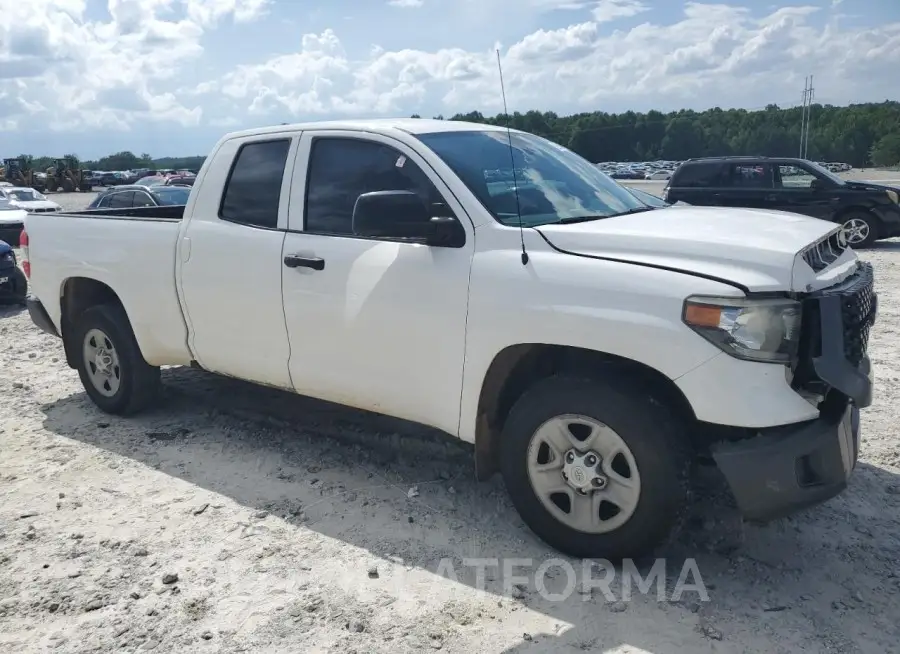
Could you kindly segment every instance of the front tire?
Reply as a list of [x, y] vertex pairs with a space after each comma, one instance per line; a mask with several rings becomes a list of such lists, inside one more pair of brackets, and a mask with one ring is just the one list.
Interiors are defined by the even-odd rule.
[[866, 211], [854, 211], [841, 217], [842, 230], [849, 246], [854, 249], [861, 248], [869, 248], [879, 237], [879, 224], [876, 218]]
[[584, 558], [620, 559], [645, 557], [677, 533], [687, 509], [692, 458], [682, 426], [665, 407], [647, 396], [646, 389], [618, 378], [615, 383], [565, 377], [552, 377], [535, 383], [514, 405], [502, 429], [499, 465], [513, 503], [528, 527], [549, 545], [568, 555]]
[[150, 406], [158, 398], [160, 387], [160, 371], [158, 367], [150, 366], [143, 358], [124, 309], [117, 305], [99, 305], [86, 310], [79, 316], [74, 327], [71, 346], [74, 350], [79, 375], [86, 392], [93, 402], [104, 412], [117, 415], [128, 415], [136, 413]]

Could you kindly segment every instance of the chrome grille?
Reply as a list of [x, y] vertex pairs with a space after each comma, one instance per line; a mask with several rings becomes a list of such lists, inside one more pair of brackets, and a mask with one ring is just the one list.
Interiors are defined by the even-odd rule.
[[837, 231], [804, 250], [801, 255], [805, 262], [816, 272], [820, 272], [836, 261], [848, 248], [846, 241], [841, 231]]

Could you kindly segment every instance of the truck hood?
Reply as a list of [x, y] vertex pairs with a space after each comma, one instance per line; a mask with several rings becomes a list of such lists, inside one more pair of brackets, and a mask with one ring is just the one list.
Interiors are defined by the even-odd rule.
[[[553, 248], [566, 253], [584, 256], [607, 258], [667, 268], [706, 277], [711, 277], [737, 284], [751, 291], [807, 291], [837, 282], [833, 270], [817, 285], [815, 273], [804, 263], [799, 253], [835, 231], [836, 224], [781, 211], [688, 206], [673, 206], [647, 212], [567, 225], [544, 225], [536, 228]], [[849, 249], [833, 264], [849, 271], [856, 265], [854, 253]], [[797, 261], [805, 268], [800, 275], [794, 272]]]
[[858, 190], [889, 191], [900, 192], [900, 185], [892, 185], [880, 183], [860, 181], [853, 181], [849, 180], [845, 182], [847, 187]]

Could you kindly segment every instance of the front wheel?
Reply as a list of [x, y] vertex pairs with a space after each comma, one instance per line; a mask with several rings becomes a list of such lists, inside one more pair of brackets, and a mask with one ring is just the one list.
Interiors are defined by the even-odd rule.
[[86, 310], [78, 317], [71, 337], [80, 378], [87, 394], [100, 409], [111, 414], [126, 415], [136, 413], [152, 404], [158, 396], [160, 385], [160, 371], [158, 367], [150, 366], [143, 358], [124, 309], [116, 305], [99, 305]]
[[691, 459], [683, 428], [664, 406], [649, 398], [639, 386], [618, 380], [614, 383], [553, 376], [534, 385], [517, 401], [503, 427], [500, 466], [510, 497], [525, 523], [544, 541], [561, 552], [575, 557], [616, 559], [645, 557], [677, 532], [688, 505]]
[[879, 237], [878, 223], [872, 215], [864, 211], [858, 211], [847, 214], [841, 218], [842, 224], [842, 232], [848, 245], [852, 248], [865, 248], [871, 246]]

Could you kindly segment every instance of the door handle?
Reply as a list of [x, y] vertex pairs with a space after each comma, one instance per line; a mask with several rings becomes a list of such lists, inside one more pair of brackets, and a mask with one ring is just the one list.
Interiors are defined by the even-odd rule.
[[306, 257], [295, 254], [286, 255], [283, 260], [285, 266], [292, 268], [308, 268], [319, 271], [324, 270], [325, 266], [325, 262], [324, 259], [316, 257]]
[[770, 194], [765, 197], [765, 201], [771, 202], [775, 202], [778, 200], [778, 196], [774, 194]]

